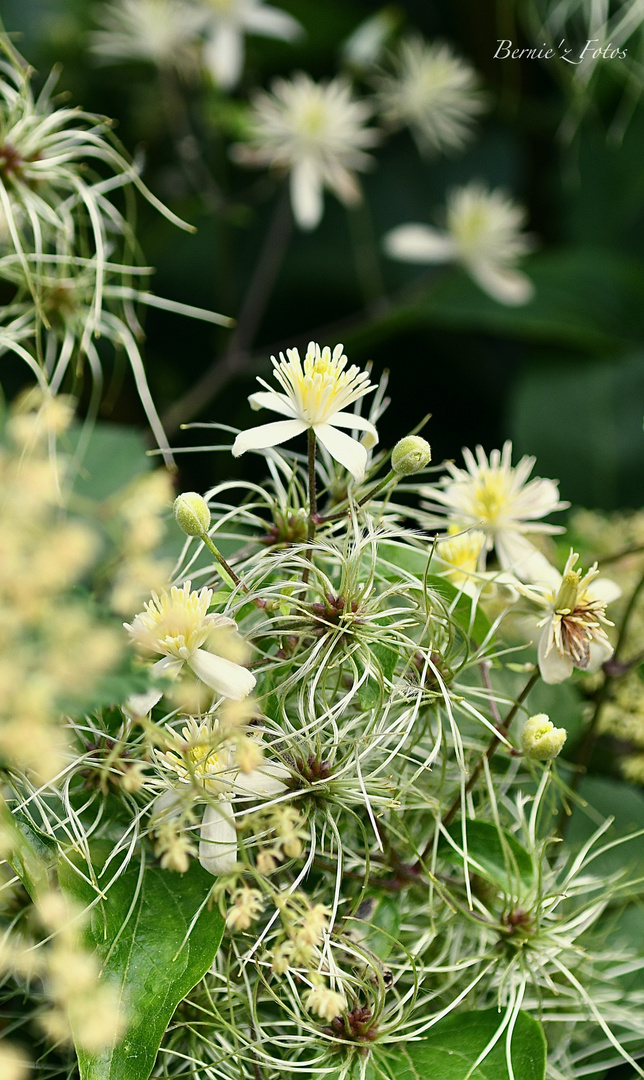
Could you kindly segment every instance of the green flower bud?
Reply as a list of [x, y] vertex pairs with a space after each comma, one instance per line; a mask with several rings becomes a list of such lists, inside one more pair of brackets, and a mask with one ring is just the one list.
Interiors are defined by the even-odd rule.
[[173, 509], [175, 518], [180, 528], [189, 536], [202, 536], [207, 532], [210, 525], [211, 517], [210, 511], [206, 502], [201, 495], [195, 492], [186, 492], [179, 495], [175, 500]]
[[391, 465], [393, 470], [400, 475], [410, 475], [417, 472], [426, 466], [431, 461], [431, 449], [429, 443], [420, 436], [407, 436], [399, 441], [395, 446], [391, 456]]
[[567, 732], [563, 729], [555, 727], [546, 714], [536, 714], [527, 720], [521, 733], [520, 739], [523, 752], [527, 757], [537, 760], [546, 761], [553, 759], [559, 754], [567, 738]]

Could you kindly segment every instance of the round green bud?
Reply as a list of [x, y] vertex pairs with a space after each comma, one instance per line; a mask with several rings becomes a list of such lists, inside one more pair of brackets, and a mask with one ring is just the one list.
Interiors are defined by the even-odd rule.
[[536, 760], [547, 761], [556, 757], [560, 752], [567, 738], [567, 732], [563, 729], [555, 727], [546, 714], [536, 714], [527, 720], [521, 732], [520, 740], [523, 753], [528, 757]]
[[195, 492], [186, 492], [181, 494], [176, 498], [173, 508], [175, 518], [180, 528], [189, 536], [202, 536], [207, 532], [210, 525], [211, 517], [210, 511], [206, 502], [201, 495]]
[[431, 461], [431, 449], [429, 443], [421, 437], [412, 435], [401, 439], [394, 447], [391, 457], [391, 465], [393, 470], [400, 475], [410, 475], [417, 472], [426, 466]]

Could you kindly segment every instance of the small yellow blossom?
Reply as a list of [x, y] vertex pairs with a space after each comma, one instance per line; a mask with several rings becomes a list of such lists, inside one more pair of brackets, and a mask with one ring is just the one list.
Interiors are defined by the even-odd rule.
[[232, 894], [232, 905], [229, 909], [226, 918], [226, 924], [231, 929], [245, 930], [249, 928], [262, 911], [264, 906], [261, 893], [257, 890], [246, 887], [241, 887]]
[[12, 1043], [3, 1041], [0, 1045], [0, 1077], [4, 1080], [26, 1080], [31, 1072], [31, 1064], [24, 1053], [19, 1047]]
[[[476, 585], [474, 578], [479, 570], [481, 558], [486, 539], [485, 535], [481, 530], [471, 529], [463, 532], [455, 532], [451, 538], [439, 541], [436, 547], [436, 554], [441, 563], [445, 565], [445, 573], [447, 577], [457, 588], [470, 592]], [[455, 526], [450, 528], [450, 532], [459, 528]]]
[[323, 1019], [330, 1021], [347, 1009], [347, 1003], [343, 994], [333, 991], [320, 981], [305, 995], [304, 1002], [306, 1008], [315, 1013]]

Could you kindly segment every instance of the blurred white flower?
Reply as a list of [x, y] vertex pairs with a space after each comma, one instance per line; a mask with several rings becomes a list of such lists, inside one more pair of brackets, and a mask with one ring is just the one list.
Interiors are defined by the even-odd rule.
[[[231, 700], [242, 700], [250, 693], [256, 682], [255, 677], [245, 667], [219, 652], [239, 654], [235, 620], [208, 611], [212, 598], [212, 590], [203, 587], [199, 592], [191, 591], [191, 581], [186, 581], [182, 588], [172, 587], [170, 592], [152, 593], [152, 598], [130, 624], [124, 624], [137, 648], [143, 653], [162, 654], [163, 658], [152, 665], [152, 671], [159, 676], [176, 676], [186, 663], [198, 678], [216, 693]], [[133, 715], [145, 715], [162, 698], [163, 690], [153, 689], [146, 693], [133, 695], [127, 702], [126, 709]]]
[[353, 98], [350, 85], [340, 77], [325, 84], [314, 82], [309, 75], [299, 72], [291, 80], [277, 79], [272, 83], [272, 94], [261, 90], [254, 98], [249, 143], [235, 147], [235, 158], [242, 163], [254, 166], [270, 166], [290, 172], [290, 190], [294, 217], [302, 229], [312, 229], [320, 222], [323, 212], [323, 188], [329, 188], [344, 204], [351, 205], [359, 201], [361, 195], [354, 171], [368, 169], [374, 160], [364, 150], [377, 144], [379, 137], [377, 130], [364, 126], [371, 112], [370, 106]]
[[182, 742], [177, 746], [180, 752], [170, 751], [156, 754], [157, 763], [175, 775], [171, 789], [159, 796], [154, 805], [154, 814], [172, 813], [180, 804], [179, 789], [187, 784], [200, 785], [208, 795], [218, 796], [218, 802], [206, 804], [200, 831], [199, 860], [204, 869], [215, 876], [232, 870], [237, 860], [237, 838], [232, 807], [232, 799], [269, 799], [284, 792], [290, 773], [280, 762], [262, 763], [260, 767], [245, 774], [236, 764], [234, 747], [220, 733], [217, 719], [208, 719], [199, 724], [192, 718], [182, 730]]
[[401, 43], [398, 56], [393, 58], [394, 74], [382, 73], [377, 80], [377, 100], [385, 123], [392, 128], [409, 127], [422, 153], [460, 149], [469, 138], [475, 117], [485, 110], [486, 102], [476, 71], [446, 44], [428, 44], [420, 38], [414, 38]]
[[[279, 361], [272, 357], [275, 377], [285, 392], [278, 393], [259, 377], [258, 381], [267, 389], [250, 396], [249, 401], [253, 409], [268, 408], [289, 418], [250, 429], [238, 435], [232, 448], [233, 456], [239, 456], [250, 449], [262, 449], [278, 445], [310, 429], [333, 458], [338, 461], [360, 482], [364, 477], [368, 449], [378, 442], [377, 432], [372, 422], [360, 416], [342, 410], [374, 389], [367, 372], [362, 372], [354, 365], [345, 370], [348, 361], [341, 344], [335, 346], [332, 354], [328, 346], [321, 349], [318, 344], [310, 342], [303, 366], [297, 348], [287, 350], [287, 360], [281, 352]], [[357, 429], [366, 432], [364, 445], [337, 428]]]
[[[511, 571], [523, 580], [536, 580], [550, 569], [548, 561], [526, 538], [526, 534], [540, 533], [553, 534], [564, 532], [563, 527], [553, 526], [537, 520], [553, 512], [567, 508], [570, 504], [559, 499], [558, 482], [540, 478], [528, 479], [535, 463], [535, 457], [524, 456], [515, 467], [511, 466], [512, 444], [507, 440], [501, 451], [493, 450], [488, 459], [481, 446], [476, 446], [476, 458], [467, 447], [462, 450], [467, 469], [461, 469], [449, 461], [446, 466], [451, 478], [445, 478], [440, 485], [421, 488], [420, 493], [432, 501], [423, 504], [425, 509], [447, 514], [451, 523], [462, 529], [473, 528], [485, 533], [485, 543], [480, 550], [483, 560], [486, 552], [495, 549], [501, 568]], [[440, 524], [441, 518], [431, 518], [431, 524]], [[479, 569], [484, 569], [484, 561], [480, 561]]]
[[608, 579], [598, 579], [597, 563], [582, 577], [583, 571], [574, 569], [579, 556], [571, 550], [562, 576], [551, 566], [541, 580], [529, 586], [523, 585], [517, 586], [523, 595], [546, 610], [546, 616], [536, 624], [542, 629], [538, 647], [539, 668], [544, 682], [554, 685], [570, 677], [574, 668], [595, 672], [614, 652], [604, 627], [613, 625], [605, 616], [606, 605], [621, 596], [621, 590], [616, 583]]
[[203, 0], [202, 5], [207, 14], [206, 35], [203, 56], [203, 62], [217, 83], [226, 90], [235, 86], [241, 74], [244, 60], [244, 35], [248, 33], [290, 41], [300, 36], [302, 32], [301, 24], [291, 15], [260, 0]]
[[191, 6], [183, 0], [114, 0], [98, 9], [98, 20], [102, 28], [91, 35], [90, 48], [99, 60], [106, 63], [136, 60], [150, 62], [161, 68], [170, 67], [182, 70], [197, 66], [198, 53], [196, 43], [206, 21], [205, 13], [197, 7]]
[[481, 289], [498, 302], [508, 305], [520, 305], [528, 302], [534, 294], [534, 287], [528, 277], [515, 268], [518, 260], [534, 246], [530, 236], [521, 232], [526, 216], [525, 210], [498, 190], [489, 190], [482, 183], [474, 181], [464, 187], [454, 189], [448, 193], [446, 209], [447, 227], [445, 231], [420, 223], [402, 225], [388, 233], [384, 241], [386, 253], [391, 257], [402, 261], [429, 264], [451, 262], [459, 262]]

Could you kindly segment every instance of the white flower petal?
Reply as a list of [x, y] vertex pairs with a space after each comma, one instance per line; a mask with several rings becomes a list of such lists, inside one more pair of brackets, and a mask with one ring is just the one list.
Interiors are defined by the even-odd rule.
[[335, 427], [345, 428], [359, 430], [367, 433], [367, 437], [361, 440], [364, 446], [369, 450], [378, 443], [379, 439], [377, 431], [374, 425], [367, 419], [359, 415], [355, 415], [344, 411], [339, 411], [328, 418], [326, 423]]
[[555, 589], [559, 587], [561, 576], [540, 551], [524, 536], [518, 532], [508, 532], [499, 533], [494, 541], [500, 564], [504, 569], [512, 572], [523, 581], [552, 585]]
[[257, 410], [261, 408], [266, 408], [278, 412], [291, 418], [295, 418], [295, 409], [287, 396], [273, 391], [260, 391], [254, 393], [249, 396], [248, 400], [253, 410]]
[[603, 664], [612, 657], [614, 650], [611, 643], [594, 640], [589, 644], [589, 661], [585, 670], [591, 673], [599, 671]]
[[237, 860], [237, 837], [229, 801], [222, 800], [215, 806], [206, 806], [201, 827], [199, 849], [199, 862], [207, 872], [215, 876], [230, 872], [235, 867]]
[[564, 681], [571, 676], [573, 669], [573, 663], [571, 657], [567, 655], [561, 656], [552, 639], [552, 616], [544, 626], [539, 643], [538, 651], [540, 672], [545, 684], [557, 684]]
[[262, 36], [271, 37], [291, 42], [304, 34], [303, 27], [293, 16], [281, 10], [272, 7], [260, 6], [250, 9], [245, 18], [245, 25], [249, 33], [254, 33]]
[[271, 797], [282, 793], [286, 788], [286, 784], [291, 774], [289, 770], [279, 762], [262, 764], [261, 769], [254, 770], [247, 774], [240, 772], [236, 775], [234, 782], [234, 788], [252, 795]]
[[365, 446], [325, 422], [314, 426], [315, 433], [330, 455], [347, 469], [358, 483], [364, 479], [367, 460], [367, 451]]
[[610, 603], [617, 599], [622, 595], [622, 591], [618, 584], [610, 579], [602, 578], [598, 578], [589, 585], [587, 592], [590, 599], [595, 600], [599, 600], [606, 604]]
[[244, 54], [243, 37], [238, 28], [226, 23], [222, 23], [212, 30], [211, 35], [205, 43], [203, 50], [203, 62], [212, 75], [215, 81], [224, 89], [230, 89], [236, 84], [242, 71]]
[[182, 802], [176, 789], [168, 789], [157, 797], [152, 804], [150, 812], [150, 817], [158, 817], [162, 815], [166, 817], [178, 816], [182, 807]]
[[[124, 712], [133, 719], [147, 715], [163, 696], [163, 690], [158, 688], [152, 688], [148, 691], [129, 696], [124, 706]], [[184, 661], [173, 657], [165, 656], [151, 666], [150, 672], [157, 676], [176, 677], [182, 669]]]
[[509, 306], [519, 306], [527, 303], [533, 298], [535, 291], [534, 286], [530, 279], [520, 271], [502, 267], [483, 261], [476, 263], [467, 263], [466, 268], [477, 284], [490, 296], [497, 301]]
[[290, 187], [293, 213], [296, 221], [301, 228], [308, 231], [314, 229], [320, 222], [323, 212], [322, 180], [318, 166], [310, 159], [306, 158], [295, 163], [292, 169], [290, 180]]
[[256, 680], [252, 673], [240, 665], [202, 649], [197, 649], [191, 654], [188, 664], [200, 680], [210, 687], [218, 694], [235, 701], [241, 700], [248, 696], [255, 686]]
[[451, 261], [457, 255], [457, 247], [451, 236], [430, 226], [421, 224], [409, 224], [395, 228], [384, 237], [384, 250], [390, 257], [403, 261], [417, 263], [442, 263]]
[[294, 419], [276, 422], [252, 428], [240, 433], [235, 440], [232, 449], [232, 454], [236, 457], [252, 449], [262, 449], [278, 445], [296, 436], [306, 430], [308, 425], [302, 421]]

